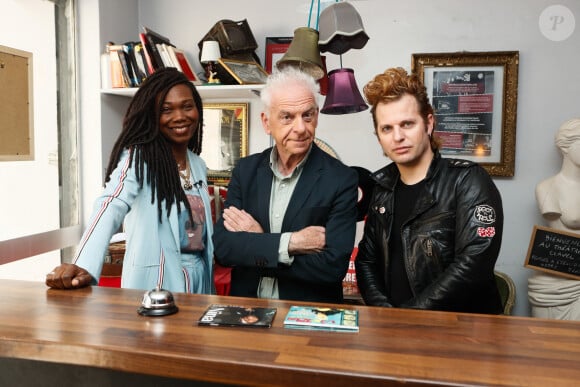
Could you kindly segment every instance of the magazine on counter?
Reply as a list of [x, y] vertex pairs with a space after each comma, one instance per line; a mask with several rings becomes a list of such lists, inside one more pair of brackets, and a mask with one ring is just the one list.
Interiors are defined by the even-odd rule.
[[243, 306], [231, 305], [211, 304], [198, 320], [198, 325], [203, 326], [222, 326], [259, 327], [267, 328], [271, 327], [274, 318], [277, 310], [276, 308]]
[[291, 306], [284, 320], [284, 327], [294, 329], [308, 329], [317, 330], [340, 331], [359, 332], [358, 319], [358, 311], [353, 309], [341, 308], [334, 308], [311, 306]]

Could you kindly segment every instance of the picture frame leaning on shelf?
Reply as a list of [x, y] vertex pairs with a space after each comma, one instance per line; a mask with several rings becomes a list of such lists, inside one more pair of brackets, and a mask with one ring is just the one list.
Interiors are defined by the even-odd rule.
[[239, 84], [243, 85], [250, 84], [265, 84], [268, 74], [261, 65], [253, 61], [243, 61], [231, 59], [219, 58], [217, 63], [218, 77], [224, 84], [224, 80], [228, 84]]

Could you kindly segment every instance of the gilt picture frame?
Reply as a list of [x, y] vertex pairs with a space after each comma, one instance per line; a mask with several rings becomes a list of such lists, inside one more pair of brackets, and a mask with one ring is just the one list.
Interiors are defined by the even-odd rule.
[[477, 162], [493, 176], [513, 177], [515, 170], [515, 152], [518, 82], [519, 51], [497, 51], [493, 52], [422, 53], [412, 54], [411, 70], [423, 81], [435, 113], [436, 126], [434, 132], [441, 142], [441, 154]]
[[208, 183], [220, 185], [227, 185], [231, 176], [231, 172], [239, 159], [248, 155], [248, 125], [249, 103], [203, 103], [203, 114], [204, 124], [201, 156], [204, 160], [207, 166]]
[[268, 74], [261, 65], [253, 61], [244, 61], [231, 59], [219, 58], [218, 61], [218, 65], [228, 73], [237, 83], [242, 85], [251, 84], [262, 84], [266, 82]]

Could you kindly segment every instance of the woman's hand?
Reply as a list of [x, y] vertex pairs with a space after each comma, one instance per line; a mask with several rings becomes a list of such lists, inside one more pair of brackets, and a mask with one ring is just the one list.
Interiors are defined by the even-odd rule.
[[52, 269], [54, 270], [47, 274], [45, 284], [51, 288], [60, 289], [72, 289], [85, 287], [90, 285], [93, 278], [85, 269], [73, 264], [64, 263]]

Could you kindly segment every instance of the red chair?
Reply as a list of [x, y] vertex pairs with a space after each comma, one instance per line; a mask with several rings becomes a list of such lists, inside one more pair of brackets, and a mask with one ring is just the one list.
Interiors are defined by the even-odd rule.
[[98, 286], [105, 287], [121, 288], [121, 276], [115, 277], [109, 277], [101, 275], [100, 280], [99, 278]]
[[109, 256], [111, 257], [110, 262], [104, 263], [100, 278], [97, 286], [121, 288], [122, 265], [125, 252], [125, 241], [111, 243], [109, 246]]
[[[222, 266], [214, 261], [214, 282], [217, 295], [229, 295], [231, 282], [231, 268]], [[223, 209], [227, 194], [227, 188], [222, 186], [214, 185], [210, 185], [208, 188], [212, 206], [212, 219], [214, 223], [218, 220]]]

